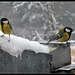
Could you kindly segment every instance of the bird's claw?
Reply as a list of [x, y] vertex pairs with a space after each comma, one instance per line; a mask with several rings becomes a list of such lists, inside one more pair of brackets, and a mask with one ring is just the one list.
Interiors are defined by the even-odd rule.
[[4, 35], [1, 35], [2, 38]]
[[10, 40], [7, 41], [10, 42]]

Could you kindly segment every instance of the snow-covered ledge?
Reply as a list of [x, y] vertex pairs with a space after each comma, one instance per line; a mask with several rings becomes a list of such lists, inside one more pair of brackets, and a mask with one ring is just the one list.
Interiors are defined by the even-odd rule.
[[[2, 50], [7, 52], [11, 55], [18, 57], [20, 55], [21, 55], [24, 50], [31, 50], [37, 53], [49, 53], [50, 51], [49, 52], [49, 47], [41, 44], [35, 41], [30, 41], [27, 39], [13, 35], [11, 33], [10, 38], [10, 42], [7, 42], [9, 38], [9, 35], [5, 34], [4, 37], [1, 37], [0, 38], [0, 46]], [[2, 35], [2, 33], [0, 30], [0, 37]]]

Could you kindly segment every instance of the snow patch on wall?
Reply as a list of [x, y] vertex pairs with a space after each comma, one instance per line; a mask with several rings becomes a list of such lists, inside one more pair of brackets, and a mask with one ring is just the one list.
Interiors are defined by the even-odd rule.
[[[27, 39], [13, 35], [11, 33], [10, 38], [10, 42], [8, 42], [9, 36], [10, 35], [5, 34], [4, 37], [1, 37], [0, 38], [0, 46], [2, 50], [7, 52], [11, 55], [18, 57], [18, 55], [21, 55], [24, 50], [31, 50], [37, 53], [41, 52], [42, 53], [49, 53], [50, 51], [49, 52], [49, 47], [47, 46], [45, 46], [35, 41], [30, 41]], [[0, 37], [2, 35], [2, 33], [0, 30]]]

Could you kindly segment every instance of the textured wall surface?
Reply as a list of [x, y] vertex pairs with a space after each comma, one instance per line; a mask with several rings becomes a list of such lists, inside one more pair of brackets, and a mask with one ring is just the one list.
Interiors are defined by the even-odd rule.
[[6, 52], [5, 52], [1, 50], [0, 51], [0, 74], [6, 73], [4, 74], [10, 73], [15, 74], [13, 73], [18, 74], [18, 73], [21, 74], [50, 74], [50, 64], [48, 63], [52, 60], [50, 60], [51, 56], [50, 54], [42, 53], [38, 53], [36, 54], [35, 52], [26, 50], [22, 53], [22, 58], [21, 60], [19, 56], [18, 58], [13, 56], [12, 56]]
[[51, 69], [54, 70], [67, 65], [71, 64], [71, 55], [70, 44], [68, 43], [69, 44], [65, 43], [67, 44], [61, 45], [55, 50], [49, 53], [52, 54], [52, 62]]

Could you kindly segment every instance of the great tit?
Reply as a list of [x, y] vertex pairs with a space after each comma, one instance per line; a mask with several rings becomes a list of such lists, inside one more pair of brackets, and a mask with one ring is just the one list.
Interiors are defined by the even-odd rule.
[[10, 35], [12, 32], [12, 28], [11, 24], [10, 24], [8, 19], [6, 18], [2, 18], [1, 20], [0, 29], [3, 33], [3, 35], [1, 37], [5, 36], [4, 35], [4, 34], [8, 34], [9, 36], [9, 38], [8, 43], [10, 40]]
[[59, 31], [57, 34], [57, 36], [56, 34], [54, 38], [53, 36], [53, 38], [49, 40], [47, 44], [49, 44], [49, 42], [53, 40], [57, 40], [59, 42], [67, 42], [70, 38], [72, 34], [73, 31], [75, 31], [71, 28], [69, 27], [65, 27], [60, 30]]

